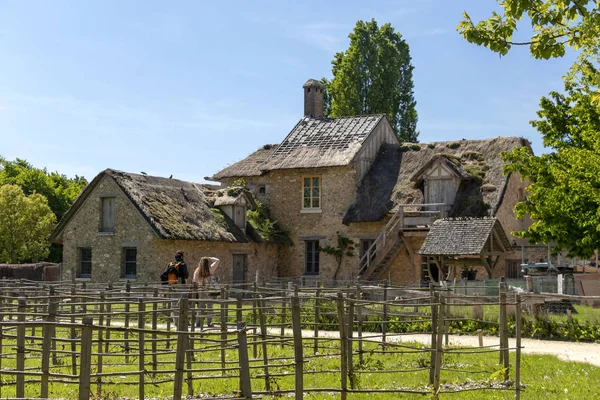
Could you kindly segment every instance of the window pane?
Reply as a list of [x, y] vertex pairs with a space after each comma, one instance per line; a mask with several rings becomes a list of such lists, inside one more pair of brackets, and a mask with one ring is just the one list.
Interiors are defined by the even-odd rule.
[[312, 183], [313, 187], [319, 187], [319, 183], [320, 179], [319, 177], [313, 177], [312, 179]]
[[319, 197], [319, 188], [313, 188], [312, 193], [312, 197]]
[[304, 178], [304, 186], [305, 188], [310, 187], [310, 178]]
[[91, 249], [87, 248], [80, 248], [80, 260], [79, 277], [86, 278], [91, 278], [92, 262], [92, 254]]
[[311, 205], [310, 198], [309, 199], [308, 197], [304, 199], [304, 208], [310, 208], [310, 203]]
[[125, 256], [126, 262], [136, 262], [137, 250], [135, 249], [126, 249], [126, 250]]
[[317, 197], [318, 198], [313, 198], [312, 201], [312, 208], [318, 208], [320, 207], [319, 202], [319, 198]]
[[311, 194], [310, 188], [304, 188], [304, 197], [310, 197], [310, 192]]
[[125, 249], [125, 258], [124, 273], [125, 277], [136, 277], [137, 255], [137, 249], [133, 248], [134, 249]]

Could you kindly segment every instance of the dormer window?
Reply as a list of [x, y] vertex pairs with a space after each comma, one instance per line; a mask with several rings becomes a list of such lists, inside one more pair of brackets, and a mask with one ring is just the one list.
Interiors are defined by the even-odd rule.
[[412, 181], [423, 184], [423, 193], [424, 203], [429, 204], [443, 204], [450, 205], [454, 204], [455, 199], [458, 188], [462, 180], [468, 180], [474, 178], [465, 171], [461, 165], [448, 158], [444, 155], [436, 155], [411, 177]]

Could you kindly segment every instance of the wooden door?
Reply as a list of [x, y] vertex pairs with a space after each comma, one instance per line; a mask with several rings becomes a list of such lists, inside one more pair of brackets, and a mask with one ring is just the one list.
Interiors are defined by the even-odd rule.
[[246, 283], [246, 254], [234, 254], [233, 257], [233, 272], [232, 270], [233, 283]]

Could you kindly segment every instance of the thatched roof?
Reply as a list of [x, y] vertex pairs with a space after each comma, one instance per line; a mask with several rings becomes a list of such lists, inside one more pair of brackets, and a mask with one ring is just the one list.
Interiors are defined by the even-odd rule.
[[[500, 239], [504, 248], [510, 248], [510, 244], [499, 221], [495, 218], [462, 218], [460, 219], [441, 219], [434, 222], [419, 252], [422, 255], [439, 255], [446, 256], [477, 255], [481, 254], [487, 242], [495, 229], [496, 237]], [[495, 247], [496, 252], [499, 246]]]
[[[343, 223], [375, 221], [382, 219], [386, 213], [395, 210], [398, 204], [415, 204], [416, 209], [423, 201], [422, 183], [417, 178], [419, 172], [423, 173], [434, 160], [441, 160], [445, 163], [454, 164], [454, 171], [472, 179], [464, 179], [458, 189], [454, 205], [449, 212], [450, 217], [473, 217], [494, 216], [501, 203], [509, 176], [502, 173], [503, 162], [500, 153], [511, 151], [514, 147], [529, 146], [528, 140], [515, 137], [498, 137], [492, 139], [429, 143], [396, 145], [384, 144], [369, 171], [363, 179], [358, 189], [357, 200], [349, 209]], [[413, 177], [417, 182], [411, 181]]]
[[287, 136], [277, 149], [259, 169], [266, 171], [278, 169], [308, 168], [319, 167], [344, 166], [351, 162], [361, 148], [362, 144], [380, 122], [387, 118], [383, 115], [366, 115], [336, 118], [323, 118], [303, 117]]
[[248, 238], [245, 232], [238, 228], [228, 216], [214, 206], [217, 193], [213, 185], [204, 185], [173, 179], [128, 173], [111, 169], [107, 169], [94, 178], [83, 191], [70, 209], [61, 220], [51, 235], [51, 241], [59, 241], [62, 231], [68, 222], [93, 191], [97, 184], [106, 176], [112, 178], [142, 215], [159, 238], [166, 239], [236, 242], [247, 242]]
[[451, 171], [459, 178], [463, 180], [468, 180], [473, 179], [473, 176], [466, 172], [460, 162], [456, 159], [452, 157], [449, 157], [445, 154], [436, 154], [416, 172], [412, 176], [410, 179], [411, 181], [416, 182], [423, 180], [423, 175], [426, 171], [437, 163], [444, 165]]
[[262, 147], [247, 157], [240, 161], [229, 166], [213, 175], [210, 179], [217, 181], [225, 178], [258, 176], [262, 174], [260, 168], [263, 163], [276, 151], [279, 146], [278, 144], [267, 144]]

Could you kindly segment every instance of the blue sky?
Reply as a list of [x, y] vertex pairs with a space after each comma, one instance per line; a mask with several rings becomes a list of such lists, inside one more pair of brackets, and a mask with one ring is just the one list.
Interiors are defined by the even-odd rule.
[[455, 29], [465, 9], [475, 19], [487, 18], [497, 6], [494, 0], [451, 0], [311, 1], [294, 2], [280, 1], [38, 1], [0, 1], [0, 154], [8, 159], [25, 158], [38, 167], [91, 179], [105, 167], [198, 181], [239, 160], [266, 143], [279, 143], [303, 114], [302, 84], [309, 78], [331, 77], [331, 61], [334, 53], [348, 48], [348, 35], [357, 20], [374, 18], [380, 23], [390, 22], [407, 40], [413, 60], [420, 142], [522, 135], [532, 141], [536, 152], [543, 151], [539, 134], [527, 123], [535, 117], [540, 97], [563, 87], [561, 79], [573, 57], [541, 62], [530, 57], [527, 48], [516, 49], [504, 58], [485, 49], [463, 42]]

